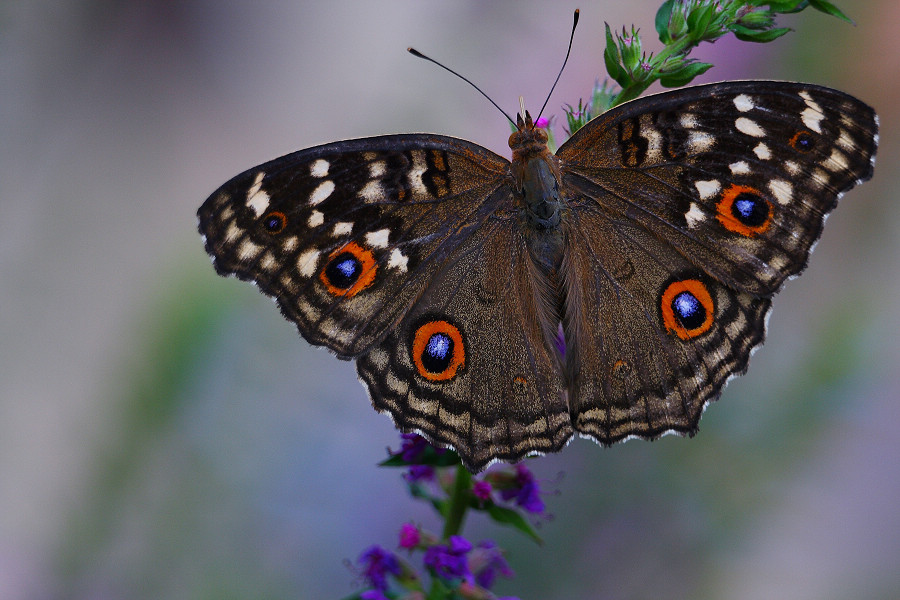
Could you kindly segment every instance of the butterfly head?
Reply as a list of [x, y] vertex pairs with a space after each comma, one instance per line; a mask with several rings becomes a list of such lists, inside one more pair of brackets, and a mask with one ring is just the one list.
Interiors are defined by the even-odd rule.
[[549, 152], [547, 145], [548, 139], [548, 135], [543, 129], [536, 127], [530, 114], [528, 111], [524, 111], [524, 119], [521, 113], [517, 114], [517, 130], [510, 135], [508, 143], [513, 153], [513, 162], [524, 162], [536, 155], [543, 155]]

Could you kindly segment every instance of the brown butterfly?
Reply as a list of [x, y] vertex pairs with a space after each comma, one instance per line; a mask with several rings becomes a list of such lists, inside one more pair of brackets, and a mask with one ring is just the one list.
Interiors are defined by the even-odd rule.
[[343, 359], [354, 359], [376, 410], [389, 413], [402, 431], [418, 431], [437, 444], [454, 447], [469, 470], [478, 471], [494, 460], [515, 461], [528, 454], [559, 451], [576, 432], [607, 445], [631, 436], [652, 439], [669, 432], [693, 435], [705, 405], [716, 398], [729, 377], [745, 372], [751, 352], [763, 341], [771, 299], [785, 280], [802, 272], [827, 216], [843, 192], [872, 176], [878, 121], [871, 107], [839, 91], [802, 83], [747, 81], [705, 85], [649, 96], [618, 106], [588, 123], [552, 154], [545, 134], [524, 110], [510, 139], [512, 162], [468, 141], [432, 134], [394, 135], [336, 142], [295, 152], [243, 172], [214, 192], [199, 210], [199, 228], [217, 272], [255, 282], [311, 344], [326, 346]]

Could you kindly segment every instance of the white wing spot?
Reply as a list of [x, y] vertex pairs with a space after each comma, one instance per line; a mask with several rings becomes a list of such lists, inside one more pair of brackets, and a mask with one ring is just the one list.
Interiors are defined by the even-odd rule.
[[698, 127], [698, 122], [695, 114], [691, 113], [685, 113], [680, 116], [680, 123], [683, 128], [688, 129], [692, 129]]
[[351, 233], [353, 228], [353, 222], [339, 222], [334, 225], [332, 233], [335, 237], [347, 235]]
[[750, 168], [748, 163], [744, 161], [736, 161], [738, 162], [730, 163], [729, 167], [733, 175], [747, 174], [751, 173]]
[[374, 161], [369, 163], [369, 173], [371, 178], [382, 178], [386, 171], [386, 165], [385, 161]]
[[802, 170], [799, 164], [793, 161], [785, 161], [784, 166], [787, 172], [791, 175], [796, 176]]
[[271, 252], [267, 252], [263, 257], [262, 261], [260, 262], [260, 266], [267, 271], [271, 271], [276, 265], [276, 261], [274, 256]]
[[330, 167], [330, 163], [323, 159], [318, 159], [312, 163], [310, 168], [310, 172], [313, 177], [320, 178], [327, 176]]
[[242, 232], [241, 229], [236, 226], [235, 222], [232, 221], [227, 227], [225, 237], [225, 241], [230, 242], [240, 236]]
[[856, 149], [856, 144], [847, 131], [842, 129], [840, 135], [837, 140], [837, 145], [845, 149], [845, 150], [852, 151]]
[[753, 150], [757, 157], [762, 160], [769, 160], [771, 157], [771, 153], [768, 147], [764, 143], [760, 142]]
[[248, 191], [247, 197], [250, 198], [257, 194], [260, 190], [262, 181], [265, 176], [265, 172], [259, 172], [256, 176], [253, 183]]
[[269, 205], [270, 199], [269, 195], [260, 189], [265, 172], [258, 172], [251, 187], [248, 191], [246, 205], [253, 210], [257, 217], [261, 216], [265, 212]]
[[380, 181], [374, 180], [370, 180], [359, 192], [359, 196], [367, 202], [376, 202], [384, 197], [383, 187]]
[[688, 139], [688, 144], [692, 152], [702, 152], [706, 151], [712, 147], [715, 141], [715, 137], [705, 131], [690, 131]]
[[769, 182], [768, 187], [771, 192], [779, 203], [783, 205], [790, 203], [793, 194], [792, 185], [787, 181], [779, 179], [774, 179]]
[[329, 197], [335, 188], [334, 182], [330, 180], [324, 181], [315, 189], [310, 197], [309, 202], [312, 205], [317, 205]]
[[402, 254], [399, 249], [394, 248], [391, 252], [388, 264], [389, 267], [395, 268], [402, 272], [406, 273], [407, 269], [408, 257]]
[[320, 226], [324, 223], [324, 214], [317, 210], [313, 210], [308, 220], [308, 226], [312, 228]]
[[238, 255], [241, 260], [250, 260], [256, 257], [262, 249], [262, 247], [248, 240], [244, 240], [238, 248]]
[[701, 222], [705, 220], [706, 216], [704, 213], [696, 203], [691, 203], [690, 208], [685, 214], [685, 219], [689, 228], [694, 228]]
[[309, 277], [313, 276], [316, 272], [317, 265], [320, 254], [319, 250], [311, 249], [301, 253], [297, 259], [297, 264], [299, 272], [302, 276]]
[[376, 231], [367, 233], [365, 237], [366, 239], [366, 243], [371, 246], [377, 248], [387, 248], [390, 229], [382, 229]]
[[743, 112], [749, 111], [755, 107], [753, 100], [745, 94], [740, 94], [734, 98], [733, 102], [738, 111]]
[[295, 249], [298, 242], [298, 236], [292, 236], [284, 241], [283, 246], [282, 246], [285, 252], [290, 252]]
[[817, 133], [822, 133], [820, 123], [825, 118], [821, 108], [811, 97], [807, 92], [803, 91], [798, 94], [806, 103], [807, 107], [801, 114], [801, 119], [806, 126]]
[[423, 182], [422, 177], [427, 169], [427, 165], [424, 159], [424, 154], [421, 152], [413, 152], [413, 165], [409, 172], [408, 177], [409, 184], [412, 189], [420, 194], [424, 194], [427, 193], [426, 187]]
[[834, 170], [845, 170], [849, 169], [849, 163], [845, 154], [835, 148], [830, 156], [828, 160], [828, 166]]
[[764, 137], [766, 134], [764, 130], [754, 121], [745, 117], [740, 117], [735, 120], [735, 127], [741, 132], [752, 137]]
[[705, 200], [716, 195], [722, 187], [718, 180], [702, 180], [695, 182], [695, 186], [700, 196], [700, 198]]

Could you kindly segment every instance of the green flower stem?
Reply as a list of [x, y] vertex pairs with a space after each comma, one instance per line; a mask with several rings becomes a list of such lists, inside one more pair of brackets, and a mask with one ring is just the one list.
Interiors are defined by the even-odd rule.
[[461, 464], [457, 465], [455, 481], [451, 497], [449, 499], [449, 505], [443, 530], [442, 537], [446, 541], [450, 536], [459, 534], [462, 528], [462, 526], [469, 503], [469, 497], [471, 485], [471, 475], [465, 467]]

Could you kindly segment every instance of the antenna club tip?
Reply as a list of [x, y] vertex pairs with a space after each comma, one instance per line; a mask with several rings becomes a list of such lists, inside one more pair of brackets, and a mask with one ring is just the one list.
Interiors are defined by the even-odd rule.
[[407, 47], [407, 51], [411, 54], [418, 57], [423, 57], [423, 55], [418, 51], [412, 47]]

